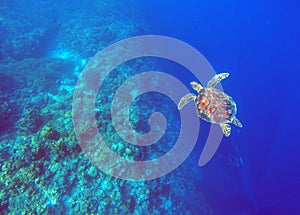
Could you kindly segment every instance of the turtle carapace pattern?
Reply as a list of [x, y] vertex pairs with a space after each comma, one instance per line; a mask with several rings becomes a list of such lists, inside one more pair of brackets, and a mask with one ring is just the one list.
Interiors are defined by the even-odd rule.
[[231, 123], [239, 127], [243, 127], [241, 123], [236, 117], [237, 109], [236, 104], [230, 96], [223, 92], [216, 89], [215, 87], [220, 81], [229, 76], [229, 73], [222, 73], [216, 75], [208, 82], [207, 87], [202, 87], [199, 83], [195, 82], [191, 82], [190, 84], [195, 91], [199, 94], [197, 95], [190, 93], [182, 97], [178, 104], [178, 109], [180, 110], [186, 104], [190, 101], [194, 100], [196, 106], [196, 110], [199, 117], [207, 122], [219, 124], [225, 136], [228, 137], [231, 132], [231, 128], [230, 123]]

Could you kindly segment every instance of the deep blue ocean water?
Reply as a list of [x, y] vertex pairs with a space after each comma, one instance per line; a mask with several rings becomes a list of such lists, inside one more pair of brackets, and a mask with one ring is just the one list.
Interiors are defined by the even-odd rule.
[[207, 190], [211, 202], [218, 210], [221, 215], [229, 208], [238, 208], [242, 210], [236, 214], [242, 214], [243, 208], [248, 208], [249, 212], [244, 214], [299, 214], [299, 207], [300, 177], [298, 156], [300, 151], [298, 126], [299, 114], [297, 113], [299, 101], [297, 85], [299, 78], [300, 67], [298, 62], [299, 40], [299, 15], [296, 10], [298, 3], [291, 1], [285, 3], [278, 1], [247, 1], [243, 2], [231, 1], [222, 2], [216, 1], [189, 1], [185, 3], [175, 2], [170, 7], [170, 2], [151, 1], [146, 4], [142, 4], [147, 12], [147, 20], [152, 24], [154, 33], [174, 36], [187, 42], [197, 48], [210, 62], [216, 71], [228, 70], [232, 76], [223, 84], [226, 92], [230, 92], [238, 102], [238, 113], [245, 127], [240, 132], [231, 137], [231, 141], [239, 145], [240, 152], [244, 159], [244, 164], [239, 173], [239, 178], [235, 176], [221, 164], [216, 172], [212, 164], [204, 167], [203, 171], [208, 173], [206, 180], [208, 187], [215, 187]]
[[[300, 182], [299, 109], [299, 56], [300, 16], [298, 12], [299, 2], [267, 1], [184, 1], [127, 1], [116, 2], [89, 0], [72, 2], [68, 1], [1, 1], [0, 7], [0, 24], [1, 130], [1, 201], [0, 209], [3, 214], [16, 214], [34, 212], [40, 214], [118, 214], [263, 214], [300, 214]], [[196, 166], [207, 135], [209, 124], [201, 120], [201, 131], [196, 146], [188, 159], [181, 166], [164, 178], [147, 181], [142, 185], [151, 191], [147, 200], [132, 201], [144, 192], [139, 189], [139, 184], [116, 181], [112, 180], [113, 186], [119, 186], [112, 196], [107, 189], [102, 187], [105, 197], [79, 196], [80, 185], [85, 186], [90, 183], [89, 190], [97, 189], [98, 184], [106, 180], [102, 173], [96, 173], [101, 182], [91, 176], [74, 175], [72, 171], [85, 171], [85, 167], [80, 168], [84, 163], [89, 171], [91, 164], [79, 155], [80, 148], [74, 139], [67, 139], [69, 132], [73, 133], [71, 120], [67, 121], [64, 129], [70, 131], [65, 133], [59, 124], [66, 116], [65, 112], [71, 110], [70, 104], [51, 104], [60, 100], [71, 101], [71, 90], [84, 66], [96, 53], [111, 44], [125, 38], [145, 34], [162, 35], [176, 38], [190, 44], [205, 56], [217, 73], [230, 72], [230, 77], [222, 82], [223, 90], [233, 97], [238, 107], [237, 115], [244, 127], [240, 129], [233, 126], [231, 136], [223, 139], [219, 149], [211, 161], [203, 167]], [[159, 108], [152, 106], [148, 108], [149, 112], [160, 109], [174, 121], [168, 128], [171, 134], [178, 135], [178, 112], [174, 103], [167, 106], [158, 102]], [[158, 62], [160, 68], [177, 77], [187, 85], [194, 78], [179, 66], [168, 62]], [[56, 190], [42, 192], [43, 188], [30, 192], [26, 198], [21, 195], [31, 186], [36, 186], [30, 180], [36, 181], [40, 176], [44, 188], [51, 184]], [[45, 155], [51, 145], [66, 143], [60, 150], [67, 154], [52, 157]], [[50, 166], [47, 162], [60, 164], [66, 162], [71, 166], [69, 170], [57, 169], [49, 173]], [[150, 98], [170, 102], [159, 95], [151, 95], [136, 102], [137, 105], [146, 105]], [[40, 202], [31, 196], [51, 195], [52, 201]], [[39, 210], [28, 206], [31, 201], [34, 205], [45, 204], [51, 209]], [[132, 126], [143, 132], [148, 132], [147, 122]], [[30, 176], [26, 173], [32, 165], [38, 170], [36, 175]], [[79, 209], [70, 203], [75, 198], [83, 206]], [[50, 57], [66, 60], [64, 63], [42, 59]], [[146, 70], [154, 66], [150, 65], [138, 65], [137, 69]], [[31, 178], [28, 183], [17, 181], [25, 175]], [[30, 145], [30, 150], [15, 150], [26, 144]], [[18, 173], [17, 168], [24, 169], [25, 173]], [[75, 164], [79, 159], [84, 159], [80, 165]], [[150, 150], [164, 150], [158, 146]], [[51, 128], [44, 127], [51, 121]], [[109, 120], [106, 115], [100, 120]], [[96, 210], [101, 203], [105, 206]], [[14, 184], [15, 189], [10, 188], [10, 184]], [[113, 77], [106, 82], [118, 79]], [[90, 203], [96, 206], [91, 210]], [[143, 122], [146, 116], [140, 116]], [[38, 154], [34, 149], [37, 144]], [[17, 159], [22, 161], [16, 165]], [[59, 193], [59, 197], [55, 196], [55, 192]]]

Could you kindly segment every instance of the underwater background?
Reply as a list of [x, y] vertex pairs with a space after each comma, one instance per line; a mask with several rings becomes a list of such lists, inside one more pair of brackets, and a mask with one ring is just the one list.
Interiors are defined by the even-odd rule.
[[[228, 215], [275, 214], [300, 214], [300, 175], [299, 88], [300, 74], [299, 54], [300, 18], [297, 1], [199, 1], [164, 1], [150, 0], [105, 1], [95, 0], [67, 1], [0, 0], [0, 197], [0, 214], [217, 214]], [[72, 120], [72, 101], [75, 84], [84, 67], [91, 58], [104, 48], [120, 40], [137, 35], [164, 35], [184, 41], [194, 47], [206, 57], [217, 73], [230, 72], [230, 77], [222, 81], [223, 90], [235, 99], [238, 109], [237, 116], [244, 125], [242, 129], [233, 126], [231, 136], [223, 139], [217, 152], [207, 165], [200, 167], [198, 161], [209, 131], [209, 123], [200, 120], [201, 127], [197, 143], [191, 154], [180, 166], [170, 173], [157, 179], [146, 181], [127, 181], [109, 176], [97, 169], [88, 159], [81, 149], [75, 136]], [[165, 135], [156, 143], [142, 149], [125, 142], [117, 135], [110, 118], [110, 105], [116, 89], [128, 78], [142, 71], [161, 70], [176, 77], [189, 88], [189, 84], [195, 77], [181, 66], [166, 60], [148, 57], [141, 59], [134, 59], [119, 66], [107, 77], [97, 97], [95, 114], [99, 130], [104, 136], [109, 146], [115, 153], [128, 159], [143, 160], [156, 158], [170, 151], [180, 132], [180, 114], [175, 103], [163, 94], [152, 92], [140, 96], [132, 103], [130, 119], [133, 127], [140, 133], [147, 133], [149, 129], [148, 118], [151, 113], [158, 111], [164, 114], [168, 122]]]

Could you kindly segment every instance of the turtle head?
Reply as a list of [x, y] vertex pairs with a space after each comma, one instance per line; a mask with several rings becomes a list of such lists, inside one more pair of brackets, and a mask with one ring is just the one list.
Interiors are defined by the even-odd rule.
[[198, 83], [194, 81], [190, 83], [191, 87], [199, 93], [199, 92], [203, 87]]

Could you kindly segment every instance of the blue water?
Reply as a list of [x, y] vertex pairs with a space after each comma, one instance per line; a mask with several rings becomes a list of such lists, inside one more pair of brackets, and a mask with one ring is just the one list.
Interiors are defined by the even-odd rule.
[[[300, 18], [298, 13], [299, 3], [274, 1], [174, 1], [88, 1], [32, 1], [2, 1], [0, 5], [0, 32], [1, 124], [1, 195], [0, 208], [1, 214], [17, 214], [34, 212], [38, 214], [195, 214], [300, 214], [300, 204], [299, 119], [299, 54]], [[71, 111], [72, 93], [68, 89], [73, 87], [84, 66], [96, 53], [111, 44], [125, 38], [145, 34], [162, 35], [176, 38], [190, 44], [205, 56], [217, 73], [229, 72], [231, 76], [222, 82], [223, 90], [233, 97], [238, 107], [238, 117], [244, 126], [241, 130], [233, 125], [231, 137], [223, 139], [219, 149], [211, 161], [202, 168], [197, 165], [209, 128], [209, 123], [201, 121], [201, 130], [196, 146], [188, 159], [173, 172], [166, 176], [140, 184], [139, 182], [123, 182], [98, 172], [93, 172], [92, 165], [83, 155], [74, 137], [71, 118], [65, 121], [65, 112]], [[179, 132], [179, 114], [174, 103], [160, 94], [151, 94], [136, 101], [135, 105], [144, 105], [138, 122], [132, 124], [138, 132], [147, 133], [150, 126], [145, 122], [150, 113], [159, 110], [166, 115], [169, 122], [166, 134], [160, 143], [166, 147], [155, 145], [138, 159], [147, 159], [159, 156], [171, 147]], [[179, 65], [157, 59], [154, 68], [162, 68], [170, 74], [178, 77], [186, 86], [195, 77]], [[146, 71], [154, 67], [147, 60], [144, 64], [134, 67]], [[82, 186], [95, 195], [80, 194]], [[116, 188], [103, 187], [107, 180]], [[104, 121], [98, 129], [110, 126]], [[124, 79], [111, 77], [107, 82]], [[106, 114], [99, 120], [111, 120]], [[150, 101], [159, 100], [156, 108]], [[147, 200], [137, 198], [144, 194]], [[103, 94], [101, 98], [109, 97], [109, 95]], [[103, 189], [104, 197], [98, 190]], [[51, 129], [46, 129], [49, 121]], [[65, 132], [61, 122], [65, 123]], [[58, 145], [58, 151], [52, 148]], [[34, 182], [38, 178], [42, 183]], [[50, 166], [55, 162], [56, 168]], [[62, 163], [67, 166], [59, 168]], [[102, 111], [110, 109], [106, 106]], [[29, 180], [20, 181], [24, 177]], [[29, 194], [21, 194], [27, 190]], [[41, 205], [38, 210], [35, 205]]]
[[298, 4], [294, 2], [285, 3], [277, 1], [248, 1], [244, 2], [230, 1], [223, 2], [211, 1], [189, 1], [185, 3], [175, 2], [170, 7], [170, 2], [148, 2], [144, 7], [147, 15], [147, 19], [153, 28], [153, 33], [173, 36], [189, 43], [203, 53], [217, 71], [228, 70], [232, 76], [223, 85], [226, 91], [233, 95], [239, 105], [238, 113], [245, 127], [239, 133], [231, 137], [231, 141], [239, 145], [240, 152], [244, 159], [244, 164], [237, 175], [233, 175], [225, 166], [219, 163], [217, 167], [210, 164], [203, 168], [207, 185], [206, 189], [212, 205], [217, 208], [220, 214], [234, 214], [233, 210], [238, 209], [237, 214], [299, 214], [300, 188], [299, 162], [297, 158], [300, 151], [298, 125], [299, 115], [297, 111], [299, 102], [297, 84], [299, 77], [298, 53], [300, 46], [297, 38], [299, 34], [299, 15], [296, 10]]

